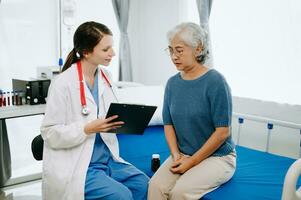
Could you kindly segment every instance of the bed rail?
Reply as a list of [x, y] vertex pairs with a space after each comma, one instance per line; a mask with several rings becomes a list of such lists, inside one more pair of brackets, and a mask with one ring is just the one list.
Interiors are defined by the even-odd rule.
[[[234, 112], [233, 115], [233, 117], [238, 118], [238, 127], [237, 144], [239, 144], [240, 137], [241, 127], [244, 122], [244, 120], [248, 120], [258, 122], [267, 124], [267, 135], [266, 152], [269, 152], [270, 140], [272, 130], [274, 126], [274, 125], [284, 127], [295, 129], [299, 130], [301, 136], [301, 124], [290, 122], [273, 119], [268, 118], [259, 116], [246, 114], [238, 113]], [[301, 157], [301, 139], [300, 137], [299, 150], [299, 157]]]

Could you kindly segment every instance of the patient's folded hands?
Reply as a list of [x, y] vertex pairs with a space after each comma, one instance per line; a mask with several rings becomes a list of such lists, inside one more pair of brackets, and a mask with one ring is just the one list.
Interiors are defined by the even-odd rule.
[[171, 167], [170, 170], [173, 173], [178, 174], [182, 174], [186, 172], [188, 170], [194, 166], [194, 163], [191, 157], [184, 156], [180, 156], [182, 157], [176, 161], [173, 162]]

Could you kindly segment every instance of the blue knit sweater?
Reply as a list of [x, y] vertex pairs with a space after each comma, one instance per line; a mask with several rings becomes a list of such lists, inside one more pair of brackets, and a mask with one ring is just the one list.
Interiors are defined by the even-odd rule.
[[[184, 80], [179, 73], [170, 78], [167, 83], [164, 96], [163, 113], [163, 119], [164, 125], [173, 125], [176, 133], [178, 146], [181, 152], [188, 155], [192, 155], [202, 147], [218, 126], [219, 127], [231, 127], [232, 107], [232, 99], [230, 89], [225, 79], [218, 71], [211, 69], [199, 78], [192, 80]], [[235, 147], [231, 136], [212, 154], [215, 156], [221, 156], [229, 154]]]

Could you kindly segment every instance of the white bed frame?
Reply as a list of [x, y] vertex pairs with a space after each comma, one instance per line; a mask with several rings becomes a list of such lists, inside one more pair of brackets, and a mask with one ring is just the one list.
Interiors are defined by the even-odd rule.
[[[267, 124], [267, 140], [265, 152], [269, 152], [270, 141], [271, 133], [272, 130], [274, 125], [295, 129], [300, 131], [300, 136], [301, 134], [301, 124], [299, 124], [283, 121], [266, 118], [257, 116], [238, 113], [233, 113], [233, 117], [239, 118], [238, 119], [238, 123], [239, 123], [238, 127], [237, 144], [239, 144], [241, 127], [244, 122], [245, 118], [247, 120], [254, 121]], [[282, 200], [301, 200], [301, 187], [299, 187], [296, 191], [296, 187], [298, 179], [301, 173], [301, 158], [300, 158], [294, 162], [290, 167], [286, 175], [283, 187], [282, 196]], [[301, 157], [301, 141], [300, 139], [300, 144], [299, 157]]]

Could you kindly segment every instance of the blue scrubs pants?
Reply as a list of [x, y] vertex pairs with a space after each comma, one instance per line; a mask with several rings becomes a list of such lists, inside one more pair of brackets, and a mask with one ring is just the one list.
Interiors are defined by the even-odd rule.
[[98, 199], [107, 200], [142, 200], [147, 199], [147, 194], [148, 184], [149, 178], [143, 173], [133, 166], [127, 164], [116, 162], [111, 158], [107, 165], [101, 165], [97, 166], [89, 167], [87, 174], [85, 188], [85, 200], [94, 200]]
[[[103, 141], [99, 134], [97, 133], [95, 138], [95, 142], [93, 151], [86, 177], [85, 186], [85, 200], [146, 200], [147, 196], [148, 184], [149, 178], [135, 167], [131, 165], [114, 161], [108, 148]], [[94, 88], [89, 88], [92, 95], [97, 105], [99, 104], [98, 91], [98, 77], [96, 72], [94, 83]]]

